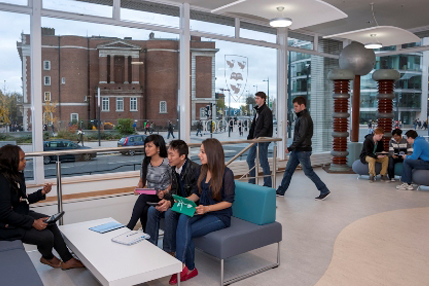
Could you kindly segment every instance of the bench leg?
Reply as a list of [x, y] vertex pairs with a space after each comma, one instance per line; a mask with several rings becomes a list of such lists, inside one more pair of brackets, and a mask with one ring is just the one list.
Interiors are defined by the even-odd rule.
[[224, 259], [221, 259], [221, 269], [220, 286], [229, 285], [231, 284], [245, 279], [263, 272], [276, 268], [280, 265], [280, 242], [278, 242], [277, 245], [277, 261], [276, 263], [265, 266], [243, 275], [232, 278], [226, 281], [224, 281]]
[[220, 282], [220, 286], [223, 286], [224, 284], [224, 259], [221, 259], [221, 267]]

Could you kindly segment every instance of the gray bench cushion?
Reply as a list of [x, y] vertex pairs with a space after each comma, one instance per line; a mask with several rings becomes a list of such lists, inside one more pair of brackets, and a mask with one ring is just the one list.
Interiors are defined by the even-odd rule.
[[[353, 164], [352, 167], [353, 171], [358, 174], [361, 175], [368, 175], [369, 173], [368, 164], [363, 164], [360, 160], [356, 160]], [[380, 174], [381, 168], [381, 163], [377, 163], [375, 164], [376, 174]]]
[[[352, 168], [354, 172], [360, 175], [368, 175], [369, 173], [368, 164], [363, 164], [360, 160], [356, 160], [352, 165]], [[401, 176], [402, 174], [402, 163], [396, 163], [395, 166], [394, 174], [397, 176]], [[375, 167], [377, 176], [379, 173], [380, 175], [381, 167], [382, 167], [381, 163], [376, 162]]]
[[1, 285], [14, 286], [21, 286], [25, 285], [38, 286], [44, 286], [33, 264], [25, 250], [23, 245], [21, 241], [0, 241], [0, 277]]
[[429, 170], [414, 170], [412, 176], [413, 182], [416, 184], [420, 185], [429, 186]]
[[282, 227], [280, 223], [276, 222], [262, 225], [258, 225], [233, 217], [231, 219], [231, 227], [210, 233], [202, 237], [196, 238], [194, 240], [195, 247], [213, 256], [223, 259], [247, 252], [261, 247], [280, 242], [282, 239]]

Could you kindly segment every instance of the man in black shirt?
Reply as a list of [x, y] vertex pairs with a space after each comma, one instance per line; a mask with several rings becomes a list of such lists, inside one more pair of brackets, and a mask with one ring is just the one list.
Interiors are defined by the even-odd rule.
[[[256, 105], [254, 108], [256, 112], [253, 120], [251, 124], [250, 130], [247, 138], [248, 140], [253, 139], [257, 139], [261, 137], [272, 137], [273, 133], [273, 119], [272, 112], [266, 104], [266, 100], [267, 96], [264, 92], [257, 92], [255, 95], [255, 99]], [[259, 160], [263, 170], [264, 178], [264, 186], [272, 187], [272, 183], [271, 174], [270, 168], [268, 160], [268, 147], [271, 142], [264, 142], [259, 144]], [[249, 174], [250, 177], [255, 177], [255, 172], [256, 144], [250, 148], [247, 157], [247, 163], [250, 171]], [[249, 183], [255, 184], [255, 179], [249, 179]]]
[[319, 196], [314, 199], [319, 200], [325, 200], [331, 193], [324, 183], [321, 180], [314, 171], [311, 165], [310, 157], [312, 152], [312, 143], [311, 139], [313, 135], [313, 122], [309, 112], [306, 110], [306, 98], [299, 96], [293, 100], [294, 110], [297, 115], [295, 123], [293, 143], [287, 148], [286, 153], [290, 153], [289, 159], [284, 174], [282, 181], [277, 190], [277, 197], [283, 197], [289, 186], [292, 176], [295, 171], [299, 163], [302, 167], [306, 176], [312, 180], [320, 192]]
[[172, 169], [172, 178], [171, 189], [159, 203], [155, 206], [150, 207], [148, 211], [148, 216], [146, 228], [146, 231], [150, 236], [149, 242], [157, 245], [159, 228], [161, 218], [165, 216], [165, 225], [163, 243], [163, 250], [171, 254], [173, 254], [176, 250], [176, 232], [177, 224], [180, 214], [170, 210], [174, 203], [174, 200], [171, 194], [176, 194], [183, 197], [187, 197], [192, 194], [192, 190], [196, 187], [199, 174], [200, 166], [192, 161], [188, 158], [189, 150], [188, 145], [182, 140], [174, 140], [169, 143], [168, 155], [169, 163]]

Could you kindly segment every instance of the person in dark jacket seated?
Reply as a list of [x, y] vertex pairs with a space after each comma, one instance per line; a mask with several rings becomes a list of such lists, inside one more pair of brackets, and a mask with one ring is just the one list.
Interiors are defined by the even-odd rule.
[[429, 170], [429, 142], [426, 141], [425, 138], [419, 136], [415, 130], [410, 130], [406, 132], [407, 142], [413, 147], [413, 151], [412, 155], [402, 155], [403, 163], [403, 167], [401, 181], [404, 182], [400, 185], [396, 186], [397, 189], [408, 190], [413, 190], [412, 181], [412, 176], [413, 170]]
[[360, 154], [360, 159], [363, 164], [368, 164], [369, 172], [369, 182], [372, 183], [375, 181], [376, 172], [375, 169], [375, 163], [378, 162], [382, 164], [382, 168], [380, 172], [381, 178], [384, 181], [389, 181], [387, 174], [389, 160], [387, 151], [385, 152], [382, 139], [384, 134], [384, 132], [381, 128], [377, 128], [374, 130], [374, 134], [370, 134], [366, 135], [362, 150]]
[[[225, 158], [222, 146], [218, 140], [213, 138], [204, 140], [201, 146], [199, 156], [202, 165], [200, 171], [196, 187], [191, 195], [187, 198], [195, 202], [199, 200], [199, 204], [196, 208], [195, 215], [191, 217], [181, 213], [177, 227], [176, 240], [177, 245], [176, 252], [176, 258], [183, 263], [183, 269], [180, 275], [181, 281], [186, 281], [198, 275], [198, 272], [195, 266], [195, 247], [193, 242], [193, 238], [200, 237], [217, 230], [229, 227], [231, 223], [232, 207], [235, 197], [235, 185], [233, 172], [225, 166]], [[173, 274], [168, 284], [173, 285], [177, 283], [177, 275]]]
[[307, 101], [304, 97], [299, 96], [293, 99], [294, 110], [297, 116], [294, 129], [294, 135], [292, 144], [286, 149], [286, 153], [290, 153], [289, 159], [281, 183], [276, 192], [277, 197], [283, 197], [289, 186], [293, 175], [298, 165], [301, 164], [301, 165], [306, 176], [313, 181], [320, 193], [319, 197], [314, 198], [318, 201], [324, 201], [331, 193], [325, 184], [314, 171], [311, 165], [310, 157], [312, 152], [312, 143], [311, 139], [313, 135], [313, 122], [309, 112], [306, 108]]
[[[49, 224], [44, 222], [49, 216], [29, 210], [29, 204], [35, 203], [46, 198], [46, 194], [51, 191], [52, 184], [45, 184], [43, 188], [31, 194], [26, 195], [26, 186], [23, 172], [26, 166], [25, 153], [17, 145], [6, 145], [0, 148], [0, 240], [11, 241], [20, 239], [23, 243], [36, 245], [38, 250], [42, 255], [40, 262], [48, 265], [54, 268], [61, 268], [64, 270], [74, 268], [84, 268], [83, 264], [72, 256], [66, 245], [58, 227], [55, 223]], [[57, 251], [60, 256], [62, 261], [51, 252], [53, 248]]]
[[[249, 140], [253, 139], [257, 139], [261, 137], [273, 137], [273, 119], [272, 112], [266, 104], [266, 100], [267, 96], [264, 92], [257, 92], [255, 95], [255, 99], [256, 105], [254, 108], [256, 112], [253, 120], [251, 124], [250, 130], [247, 139]], [[271, 142], [265, 142], [261, 143], [258, 143], [259, 147], [259, 160], [263, 170], [264, 178], [264, 186], [271, 187], [272, 185], [271, 173], [269, 164], [268, 159], [268, 147]], [[257, 146], [255, 145], [249, 149], [247, 157], [247, 163], [250, 171], [249, 176], [254, 178], [249, 179], [249, 183], [255, 184], [255, 165], [256, 151]]]
[[174, 140], [169, 143], [168, 156], [169, 163], [172, 169], [172, 175], [171, 190], [165, 194], [164, 198], [159, 202], [157, 206], [151, 206], [148, 211], [148, 216], [146, 228], [146, 231], [150, 236], [149, 242], [157, 245], [159, 228], [161, 218], [165, 216], [165, 225], [163, 241], [163, 250], [174, 256], [176, 249], [176, 232], [177, 224], [180, 214], [171, 210], [174, 203], [172, 194], [176, 194], [186, 198], [191, 195], [193, 190], [196, 186], [199, 173], [200, 166], [192, 161], [188, 158], [189, 148], [187, 144], [182, 140]]

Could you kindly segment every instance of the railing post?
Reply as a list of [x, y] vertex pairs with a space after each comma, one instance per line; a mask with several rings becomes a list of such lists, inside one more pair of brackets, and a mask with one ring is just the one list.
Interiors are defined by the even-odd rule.
[[272, 174], [273, 178], [272, 180], [273, 184], [272, 187], [275, 188], [276, 188], [276, 177], [277, 161], [276, 163], [277, 155], [277, 142], [275, 141], [272, 143], [274, 144], [273, 149], [273, 169]]
[[[58, 154], [56, 164], [57, 186], [57, 192], [58, 208], [58, 212], [62, 212], [63, 211], [62, 196], [62, 192], [61, 173], [61, 163]], [[63, 218], [62, 216], [59, 220], [59, 225], [63, 225]]]
[[256, 184], [259, 185], [259, 145], [261, 144], [257, 143], [257, 148], [255, 167], [255, 176]]

